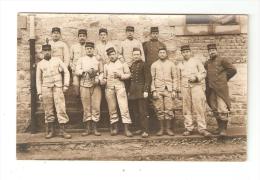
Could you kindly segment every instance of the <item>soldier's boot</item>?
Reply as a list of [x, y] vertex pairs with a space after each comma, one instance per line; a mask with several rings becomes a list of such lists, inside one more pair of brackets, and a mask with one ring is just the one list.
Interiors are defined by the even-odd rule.
[[219, 135], [222, 128], [222, 124], [220, 119], [218, 118], [216, 118], [217, 124], [218, 125], [217, 129], [215, 129], [212, 133], [216, 135]]
[[171, 120], [166, 120], [166, 134], [170, 136], [174, 136], [174, 133], [171, 129]]
[[226, 130], [227, 132], [227, 127], [228, 121], [221, 121], [222, 125], [222, 126], [221, 130], [219, 134], [221, 136], [226, 136], [227, 134]]
[[164, 122], [165, 121], [161, 120], [159, 122], [159, 131], [155, 134], [158, 136], [162, 136], [164, 132]]
[[65, 126], [65, 124], [60, 124], [60, 136], [66, 139], [70, 139], [72, 136], [71, 135], [67, 133], [65, 129], [66, 129]]
[[94, 135], [97, 136], [101, 136], [101, 134], [102, 133], [98, 132], [97, 127], [97, 122], [93, 122], [93, 127]]
[[47, 124], [46, 129], [46, 133], [45, 137], [46, 139], [50, 139], [50, 138], [54, 137], [54, 123], [52, 122], [48, 123]]
[[88, 120], [85, 124], [85, 131], [80, 135], [85, 136], [87, 136], [91, 134], [91, 127], [90, 129], [91, 125], [91, 122], [89, 121]]
[[111, 136], [114, 136], [118, 134], [118, 122], [114, 122], [116, 123], [111, 124], [110, 132]]
[[125, 136], [130, 137], [131, 137], [134, 135], [130, 132], [129, 128], [129, 124], [125, 123], [124, 124], [124, 128]]

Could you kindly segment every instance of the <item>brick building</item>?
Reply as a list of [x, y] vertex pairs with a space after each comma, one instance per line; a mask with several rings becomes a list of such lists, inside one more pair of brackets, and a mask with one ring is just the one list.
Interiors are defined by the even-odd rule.
[[[170, 54], [170, 60], [177, 61], [181, 58], [179, 47], [183, 44], [189, 43], [195, 56], [200, 56], [202, 60], [206, 60], [208, 55], [206, 45], [209, 43], [216, 43], [219, 48], [220, 54], [235, 64], [238, 70], [237, 74], [229, 83], [232, 102], [231, 122], [231, 126], [246, 126], [247, 112], [247, 54], [248, 50], [247, 43], [248, 38], [247, 31], [247, 16], [241, 15], [232, 16], [228, 15], [223, 16], [195, 15], [137, 15], [115, 14], [38, 14], [18, 13], [17, 46], [17, 132], [24, 132], [30, 129], [32, 121], [36, 122], [37, 130], [43, 129], [43, 113], [41, 103], [37, 102], [34, 110], [31, 109], [33, 87], [32, 83], [31, 75], [35, 69], [35, 65], [30, 59], [30, 46], [29, 39], [35, 39], [35, 62], [37, 63], [40, 59], [41, 46], [45, 41], [46, 38], [50, 38], [52, 27], [57, 26], [61, 28], [62, 34], [62, 40], [66, 42], [69, 46], [77, 42], [77, 30], [85, 27], [88, 31], [88, 40], [94, 41], [98, 41], [98, 29], [101, 27], [106, 27], [109, 33], [109, 37], [117, 46], [125, 37], [125, 26], [132, 25], [136, 27], [135, 33], [137, 38], [143, 42], [149, 39], [150, 26], [158, 26], [160, 30], [160, 40], [166, 44]], [[70, 97], [71, 90], [66, 96], [67, 111], [71, 119], [71, 128], [81, 128], [81, 101]], [[183, 126], [181, 113], [180, 102], [176, 104], [176, 118], [178, 126]], [[102, 119], [100, 126], [104, 127], [108, 126], [108, 118], [102, 115]], [[214, 125], [216, 122], [211, 120], [209, 111], [208, 122], [209, 126]], [[34, 117], [31, 113], [35, 113]]]

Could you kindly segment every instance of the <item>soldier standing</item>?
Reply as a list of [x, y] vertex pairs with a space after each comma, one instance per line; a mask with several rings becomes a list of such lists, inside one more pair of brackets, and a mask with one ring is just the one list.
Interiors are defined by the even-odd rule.
[[141, 130], [142, 136], [144, 138], [148, 137], [148, 116], [147, 107], [148, 89], [149, 91], [148, 74], [149, 72], [145, 62], [142, 61], [141, 56], [141, 49], [139, 48], [134, 48], [133, 51], [133, 58], [134, 62], [130, 68], [131, 74], [131, 80], [128, 98], [131, 103], [133, 111], [132, 113], [133, 121]]
[[109, 103], [108, 104], [110, 118], [111, 130], [111, 135], [117, 135], [118, 133], [118, 123], [119, 119], [117, 111], [117, 102], [119, 107], [121, 116], [122, 122], [124, 125], [124, 130], [125, 134], [128, 138], [133, 136], [131, 132], [129, 130], [129, 124], [131, 124], [131, 117], [130, 119], [128, 104], [127, 95], [124, 82], [123, 81], [130, 78], [131, 74], [127, 64], [126, 63], [122, 63], [118, 58], [116, 51], [112, 46], [111, 48], [107, 49], [107, 54], [110, 60], [110, 62], [109, 63], [104, 65], [104, 81], [101, 83], [106, 84], [106, 98]]
[[70, 59], [69, 49], [66, 43], [62, 41], [61, 40], [61, 29], [58, 27], [53, 27], [52, 30], [52, 40], [48, 43], [51, 45], [52, 49], [52, 57], [57, 57], [61, 59], [65, 64], [67, 68], [69, 67]]
[[197, 128], [199, 133], [204, 136], [210, 136], [211, 134], [207, 131], [206, 124], [206, 119], [205, 115], [206, 111], [206, 99], [205, 94], [203, 88], [203, 82], [206, 76], [206, 72], [202, 63], [200, 60], [193, 57], [191, 57], [191, 50], [189, 45], [181, 46], [181, 53], [184, 59], [183, 61], [178, 64], [180, 72], [180, 79], [181, 85], [180, 89], [182, 94], [183, 106], [184, 124], [186, 131], [182, 134], [185, 136], [191, 135], [195, 128], [193, 116], [194, 118], [196, 114]]
[[86, 54], [85, 45], [87, 38], [87, 30], [85, 29], [79, 29], [78, 32], [78, 43], [72, 45], [70, 49], [70, 65], [72, 72], [73, 80], [73, 84], [75, 92], [78, 97], [79, 93], [79, 79], [77, 75], [75, 73], [76, 69], [76, 65], [79, 58], [85, 56]]
[[[59, 58], [51, 56], [51, 45], [47, 44], [42, 46], [42, 50], [44, 57], [37, 65], [36, 78], [37, 93], [40, 101], [42, 100], [45, 114], [45, 123], [47, 124], [46, 129], [46, 134], [45, 138], [52, 138], [54, 135], [55, 110], [56, 108], [57, 118], [60, 125], [60, 135], [64, 138], [68, 139], [72, 136], [65, 131], [65, 125], [69, 120], [68, 116], [66, 113], [64, 93], [68, 90], [70, 75], [68, 70], [65, 64]], [[64, 74], [64, 84], [63, 86], [62, 79], [62, 71]]]
[[207, 69], [206, 84], [206, 95], [207, 101], [209, 105], [213, 112], [213, 114], [216, 119], [218, 126], [218, 127], [214, 133], [214, 134], [218, 134], [222, 136], [226, 135], [227, 126], [229, 119], [229, 114], [231, 106], [230, 98], [229, 95], [228, 82], [237, 72], [236, 68], [227, 60], [219, 56], [218, 53], [217, 49], [216, 44], [209, 44], [207, 46], [210, 58], [209, 59], [206, 63], [205, 66], [206, 71]]
[[171, 129], [171, 120], [172, 120], [174, 116], [173, 109], [173, 99], [175, 98], [177, 89], [177, 81], [178, 83], [177, 74], [177, 70], [175, 64], [168, 59], [167, 55], [167, 51], [165, 47], [161, 47], [158, 51], [158, 55], [159, 59], [152, 64], [151, 69], [152, 82], [151, 85], [151, 91], [153, 95], [153, 102], [156, 112], [157, 118], [159, 122], [159, 130], [157, 133], [158, 137], [159, 136], [163, 135], [164, 131], [164, 126], [166, 122], [166, 133], [171, 136], [175, 135]]
[[93, 122], [93, 125], [94, 135], [98, 136], [102, 135], [98, 132], [97, 127], [97, 122], [99, 121], [100, 117], [100, 111], [101, 95], [100, 82], [103, 78], [103, 66], [101, 62], [97, 60], [97, 59], [94, 55], [94, 43], [92, 42], [87, 42], [85, 43], [86, 51], [86, 56], [79, 58], [77, 62], [76, 69], [76, 75], [79, 77], [80, 81], [80, 95], [84, 113], [83, 118], [83, 122], [86, 123], [86, 128], [84, 133], [82, 133], [82, 136], [86, 136], [90, 134], [91, 132], [91, 122]]

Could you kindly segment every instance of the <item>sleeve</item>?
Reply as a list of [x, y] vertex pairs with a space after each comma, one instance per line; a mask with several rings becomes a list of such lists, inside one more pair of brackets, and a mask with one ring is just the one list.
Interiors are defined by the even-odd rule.
[[103, 80], [105, 82], [107, 82], [107, 75], [108, 77], [107, 68], [107, 64], [105, 64], [104, 67]]
[[155, 87], [155, 83], [156, 71], [156, 65], [153, 63], [151, 66], [151, 78], [152, 76], [151, 80], [152, 78], [151, 83], [151, 92], [156, 91]]
[[129, 79], [131, 75], [131, 73], [129, 68], [127, 64], [125, 63], [123, 63], [123, 74], [121, 74], [121, 79], [124, 80]]
[[74, 49], [73, 45], [72, 47], [71, 45], [70, 52], [70, 64], [69, 64], [72, 69], [73, 67], [74, 53], [74, 52], [73, 48]]
[[64, 64], [60, 59], [60, 66], [63, 68], [64, 72], [64, 86], [69, 86], [70, 80], [70, 74], [66, 65], [65, 66], [65, 62]]
[[99, 62], [99, 68], [98, 66], [99, 70], [99, 76], [98, 77], [99, 81], [103, 80], [104, 72], [104, 67], [102, 61]]
[[150, 73], [148, 65], [147, 65], [145, 62], [143, 66], [144, 72], [144, 82], [145, 80], [144, 88], [144, 92], [149, 92], [150, 79], [151, 79], [150, 77]]
[[70, 55], [68, 46], [65, 42], [64, 45], [64, 53], [63, 51], [64, 55], [64, 62], [67, 68], [68, 68], [70, 61]]
[[145, 58], [144, 51], [141, 41], [139, 44], [139, 48], [141, 49], [142, 59], [143, 62], [145, 62]]
[[146, 42], [143, 42], [142, 44], [144, 53], [145, 61], [147, 61], [146, 56], [147, 58], [147, 53]]
[[222, 61], [222, 65], [224, 68], [226, 72], [227, 76], [227, 80], [230, 80], [237, 72], [236, 68], [234, 67], [232, 63], [228, 62], [228, 60], [224, 59]]
[[201, 63], [198, 59], [197, 64], [197, 66], [198, 72], [196, 76], [198, 82], [200, 82], [205, 79], [206, 75], [206, 71], [202, 63], [202, 61]]
[[81, 60], [81, 58], [79, 58], [76, 65], [76, 69], [75, 73], [77, 76], [81, 76], [83, 74], [83, 70]]
[[36, 75], [36, 84], [37, 94], [41, 94], [42, 92], [42, 88], [41, 90], [42, 86], [42, 71], [40, 67], [40, 63], [37, 64]]
[[182, 71], [180, 65], [181, 64], [177, 64], [176, 66], [177, 74], [177, 92], [181, 92], [181, 87], [182, 75]]
[[171, 90], [176, 91], [177, 91], [178, 85], [179, 84], [178, 81], [178, 71], [176, 66], [173, 62], [172, 64], [171, 73], [172, 77], [172, 81], [173, 87], [172, 85], [173, 89]]

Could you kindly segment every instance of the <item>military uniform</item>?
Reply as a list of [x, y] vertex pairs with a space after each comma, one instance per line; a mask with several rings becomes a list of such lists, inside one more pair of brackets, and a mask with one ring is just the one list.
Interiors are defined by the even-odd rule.
[[141, 59], [134, 62], [133, 63], [130, 69], [131, 73], [131, 79], [129, 93], [128, 98], [131, 102], [132, 110], [132, 116], [135, 124], [136, 124], [140, 127], [142, 131], [147, 133], [149, 124], [148, 123], [147, 101], [147, 100], [144, 96], [144, 92], [148, 93], [149, 89], [149, 84], [147, 80], [148, 73], [150, 73], [147, 68], [146, 64]]
[[[206, 83], [206, 95], [207, 101], [209, 105], [212, 110], [215, 117], [218, 123], [219, 129], [223, 131], [224, 129], [224, 134], [227, 127], [227, 124], [229, 119], [228, 114], [230, 110], [231, 106], [230, 98], [229, 95], [228, 82], [237, 72], [235, 67], [226, 59], [219, 56], [214, 57], [216, 58], [211, 58], [207, 61], [205, 65], [205, 69], [207, 70]], [[216, 45], [214, 44], [209, 44], [208, 46], [208, 50], [212, 49], [216, 49]]]
[[[37, 65], [36, 76], [36, 82], [37, 94], [42, 97], [43, 104], [45, 115], [45, 124], [53, 126], [50, 128], [54, 128], [53, 124], [55, 120], [55, 109], [56, 111], [57, 117], [59, 124], [66, 124], [69, 120], [68, 116], [66, 112], [65, 101], [63, 90], [62, 71], [64, 74], [64, 86], [69, 86], [69, 82], [70, 76], [69, 72], [66, 66], [60, 59], [56, 57], [52, 57], [52, 58], [48, 60], [44, 59], [40, 61]], [[43, 45], [43, 49], [50, 50], [52, 46], [48, 45]], [[64, 133], [65, 138], [70, 138], [70, 135], [66, 136]], [[54, 131], [53, 129], [52, 134], [49, 138], [53, 136]], [[64, 131], [64, 126], [63, 129]]]
[[[184, 60], [178, 64], [178, 68], [180, 72], [180, 89], [182, 94], [183, 106], [184, 124], [187, 131], [191, 132], [193, 131], [195, 127], [194, 122], [194, 117], [196, 119], [198, 131], [201, 133], [206, 131], [205, 130], [207, 129], [206, 124], [206, 119], [205, 115], [206, 109], [206, 99], [205, 94], [203, 88], [203, 83], [206, 76], [206, 72], [202, 63], [200, 60], [194, 57], [189, 58], [191, 59], [185, 60]], [[187, 50], [191, 51], [189, 46], [182, 46], [181, 51]], [[190, 78], [194, 78], [197, 80], [193, 81], [190, 81]]]

